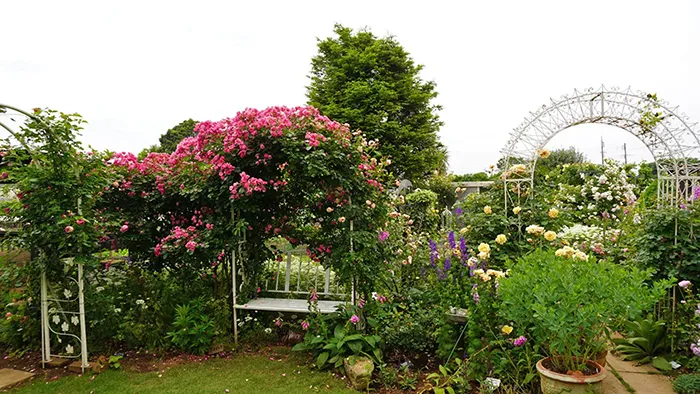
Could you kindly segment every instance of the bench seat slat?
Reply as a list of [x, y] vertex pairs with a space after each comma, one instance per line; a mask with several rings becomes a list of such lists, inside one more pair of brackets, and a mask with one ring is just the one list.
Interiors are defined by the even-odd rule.
[[[246, 304], [239, 304], [235, 305], [235, 309], [248, 310], [273, 311], [282, 312], [305, 313], [309, 312], [307, 300], [303, 299], [260, 298], [256, 298], [248, 301]], [[338, 306], [347, 302], [343, 301], [332, 301], [322, 300], [318, 302], [318, 306], [321, 313], [332, 313], [336, 312]]]

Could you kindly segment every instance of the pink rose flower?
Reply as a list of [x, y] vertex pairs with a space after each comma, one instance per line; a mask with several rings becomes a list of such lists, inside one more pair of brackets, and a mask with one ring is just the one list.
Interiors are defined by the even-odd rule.
[[79, 219], [75, 222], [79, 225], [83, 225], [85, 222], [85, 220], [81, 218], [82, 219]]
[[682, 288], [687, 288], [693, 284], [688, 280], [682, 280], [684, 281], [681, 281], [677, 284]]
[[67, 233], [71, 233], [75, 230], [74, 229], [73, 227], [69, 225], [70, 226], [66, 226], [64, 230], [66, 234]]
[[121, 226], [120, 231], [120, 232], [124, 233], [124, 232], [128, 231], [129, 228], [128, 225], [124, 224], [126, 225]]

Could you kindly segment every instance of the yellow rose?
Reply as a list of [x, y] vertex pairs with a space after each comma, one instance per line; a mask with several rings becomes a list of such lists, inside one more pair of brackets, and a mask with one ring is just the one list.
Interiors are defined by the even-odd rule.
[[488, 282], [491, 278], [490, 276], [485, 274], [481, 274], [480, 276], [479, 274], [480, 279], [485, 282]]
[[515, 215], [518, 215], [521, 211], [522, 208], [519, 206], [517, 206], [513, 208], [512, 211]]
[[555, 208], [551, 208], [548, 212], [548, 216], [551, 218], [556, 218], [558, 216], [559, 212], [559, 210]]
[[481, 275], [485, 273], [486, 272], [482, 269], [477, 269], [473, 271], [474, 275]]
[[468, 228], [465, 227], [459, 230], [460, 234], [466, 234], [464, 233], [468, 232]]
[[490, 246], [486, 243], [482, 243], [478, 246], [478, 250], [481, 252], [485, 253], [489, 253], [490, 251]]
[[562, 244], [567, 246], [570, 245], [568, 241], [564, 240], [561, 241]]
[[507, 240], [505, 235], [504, 234], [500, 234], [495, 238], [495, 242], [499, 244], [499, 245], [503, 245]]
[[504, 325], [501, 330], [504, 334], [508, 335], [513, 331], [513, 327], [512, 327], [508, 325]]
[[485, 260], [489, 258], [490, 256], [491, 255], [487, 252], [479, 252], [478, 255], [479, 258], [483, 260]]
[[538, 151], [540, 158], [544, 159], [548, 158], [551, 154], [551, 153], [549, 150], [543, 149]]
[[553, 231], [546, 231], [544, 234], [544, 238], [548, 241], [554, 241], [557, 237], [556, 233]]
[[483, 209], [484, 213], [487, 214], [492, 214], [492, 208], [489, 206], [485, 206]]
[[572, 257], [574, 259], [582, 260], [583, 261], [587, 261], [588, 259], [588, 255], [581, 251], [576, 251]]

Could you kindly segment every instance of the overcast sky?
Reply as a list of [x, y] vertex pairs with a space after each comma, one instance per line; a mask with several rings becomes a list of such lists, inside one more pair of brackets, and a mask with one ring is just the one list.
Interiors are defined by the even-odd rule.
[[[304, 105], [311, 57], [316, 53], [316, 38], [331, 36], [334, 22], [354, 28], [368, 27], [377, 35], [393, 34], [417, 62], [425, 65], [422, 78], [436, 81], [444, 126], [439, 135], [450, 151], [450, 169], [457, 173], [481, 171], [497, 161], [510, 132], [530, 113], [554, 97], [603, 84], [656, 93], [698, 122], [700, 116], [700, 5], [692, 1], [531, 1], [249, 1], [17, 1], [3, 0], [0, 4], [0, 102], [24, 108], [48, 107], [68, 112], [79, 112], [89, 121], [83, 140], [97, 149], [137, 151], [157, 142], [159, 135], [184, 119], [219, 120], [247, 107], [287, 106]], [[629, 161], [652, 160], [645, 147], [632, 136], [611, 126], [583, 125], [562, 132], [547, 146], [552, 148], [576, 145], [592, 160], [600, 160], [600, 136], [605, 140], [606, 156], [622, 159], [622, 145], [627, 142]]]

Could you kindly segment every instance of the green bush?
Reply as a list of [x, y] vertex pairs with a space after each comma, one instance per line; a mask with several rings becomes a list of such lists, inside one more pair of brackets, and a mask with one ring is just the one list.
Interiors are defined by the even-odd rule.
[[528, 337], [545, 346], [546, 353], [550, 356], [561, 356], [565, 364], [558, 367], [574, 370], [578, 369], [572, 362], [574, 358], [595, 359], [595, 355], [606, 347], [604, 339], [608, 325], [622, 319], [635, 318], [654, 304], [664, 293], [667, 283], [659, 283], [652, 288], [645, 284], [652, 272], [620, 266], [606, 261], [584, 260], [556, 256], [552, 250], [538, 250], [519, 259], [517, 263], [509, 262], [510, 277], [502, 282], [499, 291], [503, 304], [504, 316], [516, 325], [528, 329]]
[[637, 222], [636, 233], [634, 237], [637, 252], [636, 260], [643, 267], [655, 270], [657, 278], [663, 279], [674, 277], [686, 279], [694, 283], [700, 283], [700, 243], [694, 230], [700, 223], [700, 204], [696, 204], [691, 209], [663, 208], [658, 207], [642, 212]]
[[676, 392], [680, 394], [700, 394], [700, 374], [688, 374], [679, 376], [675, 379], [673, 383], [673, 387]]
[[439, 223], [440, 216], [436, 207], [438, 199], [438, 195], [434, 192], [429, 190], [421, 190], [419, 189], [405, 196], [405, 204], [402, 208], [402, 212], [408, 214], [413, 221], [413, 225], [417, 232], [423, 232], [432, 233], [436, 231]]
[[204, 308], [202, 300], [197, 300], [185, 305], [181, 305], [176, 308], [176, 317], [173, 323], [173, 330], [166, 335], [174, 345], [183, 350], [197, 354], [204, 354], [210, 347], [214, 334], [214, 322], [204, 312]]

